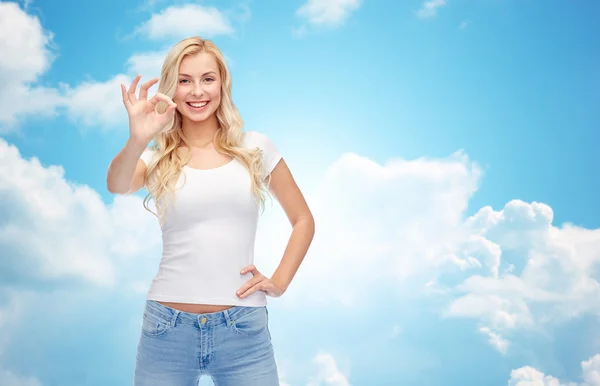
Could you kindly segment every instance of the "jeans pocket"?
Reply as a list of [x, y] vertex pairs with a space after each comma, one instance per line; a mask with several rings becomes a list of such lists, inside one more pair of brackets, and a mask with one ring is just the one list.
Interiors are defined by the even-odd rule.
[[165, 319], [150, 312], [145, 311], [143, 315], [142, 330], [143, 333], [149, 336], [155, 337], [166, 333], [171, 326], [171, 322]]
[[260, 334], [267, 330], [268, 324], [268, 317], [266, 307], [249, 307], [247, 311], [241, 312], [237, 315], [233, 315], [231, 321], [231, 328], [237, 333], [246, 336], [255, 336]]

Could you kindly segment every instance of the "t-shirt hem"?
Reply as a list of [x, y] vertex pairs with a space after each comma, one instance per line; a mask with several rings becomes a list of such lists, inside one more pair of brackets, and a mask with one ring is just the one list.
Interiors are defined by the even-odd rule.
[[245, 306], [256, 307], [267, 306], [267, 301], [265, 297], [263, 300], [247, 299], [249, 298], [244, 299], [218, 298], [206, 298], [183, 296], [162, 295], [149, 293], [146, 298], [150, 300], [168, 302], [186, 303], [193, 304], [221, 305], [228, 306]]

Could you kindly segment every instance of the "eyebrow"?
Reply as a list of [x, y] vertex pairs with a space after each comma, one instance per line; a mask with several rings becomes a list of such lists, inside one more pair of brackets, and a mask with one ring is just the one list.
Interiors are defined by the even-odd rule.
[[[207, 72], [203, 74], [202, 73], [202, 77], [212, 73], [216, 75], [216, 72], [212, 71], [208, 71], [210, 72]], [[192, 77], [192, 76], [188, 74], [181, 73], [178, 75], [188, 77]]]

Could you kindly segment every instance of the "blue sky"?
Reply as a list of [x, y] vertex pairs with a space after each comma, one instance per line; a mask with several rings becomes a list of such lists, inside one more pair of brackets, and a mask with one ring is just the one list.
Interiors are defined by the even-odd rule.
[[[137, 1], [73, 2], [55, 1], [0, 2], [0, 132], [0, 251], [0, 325], [5, 333], [0, 342], [0, 385], [122, 385], [130, 382], [144, 294], [158, 263], [161, 237], [155, 218], [140, 207], [144, 192], [128, 197], [112, 196], [105, 187], [106, 166], [127, 140], [127, 117], [120, 98], [119, 83], [128, 83], [138, 72], [146, 79], [156, 76], [167, 48], [192, 34], [213, 39], [226, 55], [233, 75], [233, 96], [249, 130], [266, 132], [282, 152], [315, 213], [318, 231], [313, 246], [291, 288], [281, 299], [271, 300], [272, 334], [285, 385], [563, 385], [600, 386], [600, 336], [597, 331], [600, 288], [600, 207], [596, 202], [599, 178], [600, 76], [600, 2], [417, 0], [393, 2], [361, 0], [239, 1]], [[256, 260], [266, 273], [274, 269], [290, 234], [282, 211], [274, 204], [260, 221]]]

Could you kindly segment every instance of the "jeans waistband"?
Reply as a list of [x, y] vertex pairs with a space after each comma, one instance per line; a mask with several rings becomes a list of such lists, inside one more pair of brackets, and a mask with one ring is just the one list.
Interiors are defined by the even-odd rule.
[[211, 313], [191, 313], [175, 309], [164, 305], [154, 300], [147, 300], [146, 303], [145, 311], [161, 318], [166, 321], [170, 321], [173, 326], [177, 323], [179, 324], [200, 325], [210, 325], [214, 326], [224, 324], [228, 324], [232, 321], [259, 308], [266, 309], [266, 306], [255, 307], [245, 306], [233, 306], [225, 310]]

